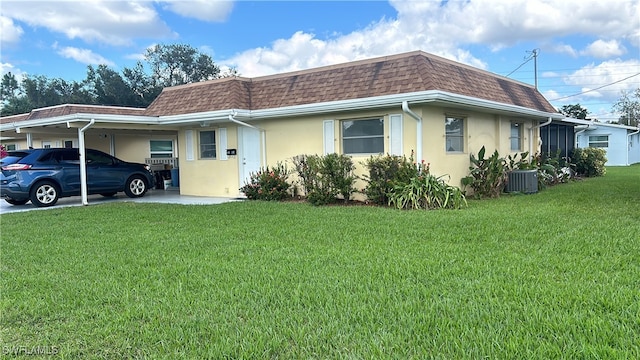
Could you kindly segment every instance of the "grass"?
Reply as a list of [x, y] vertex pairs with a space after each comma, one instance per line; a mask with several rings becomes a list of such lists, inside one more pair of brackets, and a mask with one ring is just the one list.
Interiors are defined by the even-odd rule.
[[495, 200], [471, 201], [467, 210], [405, 211], [372, 207], [316, 207], [299, 203], [244, 202], [210, 206], [116, 203], [2, 215], [1, 224], [1, 342], [6, 356], [53, 348], [57, 358], [147, 358], [392, 358], [477, 359], [552, 358], [625, 359], [640, 358], [640, 166], [621, 168], [609, 168], [606, 176], [549, 188], [535, 195], [506, 196]]

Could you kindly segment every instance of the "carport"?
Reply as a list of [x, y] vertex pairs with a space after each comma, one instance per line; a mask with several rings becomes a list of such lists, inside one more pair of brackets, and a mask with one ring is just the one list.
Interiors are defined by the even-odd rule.
[[34, 147], [34, 138], [53, 138], [61, 139], [47, 146], [54, 147], [78, 147], [80, 155], [80, 171], [81, 193], [80, 200], [82, 205], [88, 205], [85, 152], [87, 144], [85, 140], [86, 134], [92, 134], [94, 138], [100, 139], [104, 151], [114, 156], [118, 156], [117, 145], [117, 139], [122, 136], [135, 137], [142, 137], [163, 136], [175, 138], [177, 144], [178, 127], [160, 125], [158, 117], [142, 115], [145, 109], [126, 108], [82, 105], [61, 105], [48, 108], [34, 110], [29, 114], [4, 117], [0, 126], [3, 141], [10, 139], [16, 141], [24, 141], [29, 148]]

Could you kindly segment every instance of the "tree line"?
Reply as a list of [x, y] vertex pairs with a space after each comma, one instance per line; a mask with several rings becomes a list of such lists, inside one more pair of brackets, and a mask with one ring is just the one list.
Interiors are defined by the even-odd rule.
[[203, 53], [189, 45], [181, 44], [160, 44], [147, 49], [144, 55], [144, 61], [138, 61], [133, 68], [125, 68], [119, 73], [106, 65], [88, 66], [86, 77], [83, 81], [68, 81], [61, 78], [52, 78], [42, 75], [26, 75], [19, 82], [15, 75], [9, 72], [2, 77], [1, 88], [1, 104], [0, 115], [5, 116], [27, 113], [33, 109], [63, 104], [85, 104], [136, 107], [145, 108], [157, 97], [164, 87], [179, 85], [238, 75], [237, 70], [233, 68], [223, 73], [209, 55]]

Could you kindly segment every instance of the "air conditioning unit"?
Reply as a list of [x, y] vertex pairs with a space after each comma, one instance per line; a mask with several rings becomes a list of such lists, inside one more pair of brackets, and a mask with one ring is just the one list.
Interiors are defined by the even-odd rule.
[[512, 170], [508, 175], [508, 181], [506, 187], [506, 192], [517, 192], [529, 194], [538, 192], [538, 185], [537, 170]]

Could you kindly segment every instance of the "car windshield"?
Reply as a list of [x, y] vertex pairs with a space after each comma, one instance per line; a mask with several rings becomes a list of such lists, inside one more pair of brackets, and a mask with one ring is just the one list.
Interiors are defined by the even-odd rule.
[[7, 156], [0, 159], [0, 166], [4, 166], [9, 165], [16, 163], [29, 154], [28, 152], [22, 152], [12, 151], [14, 152], [9, 152]]

